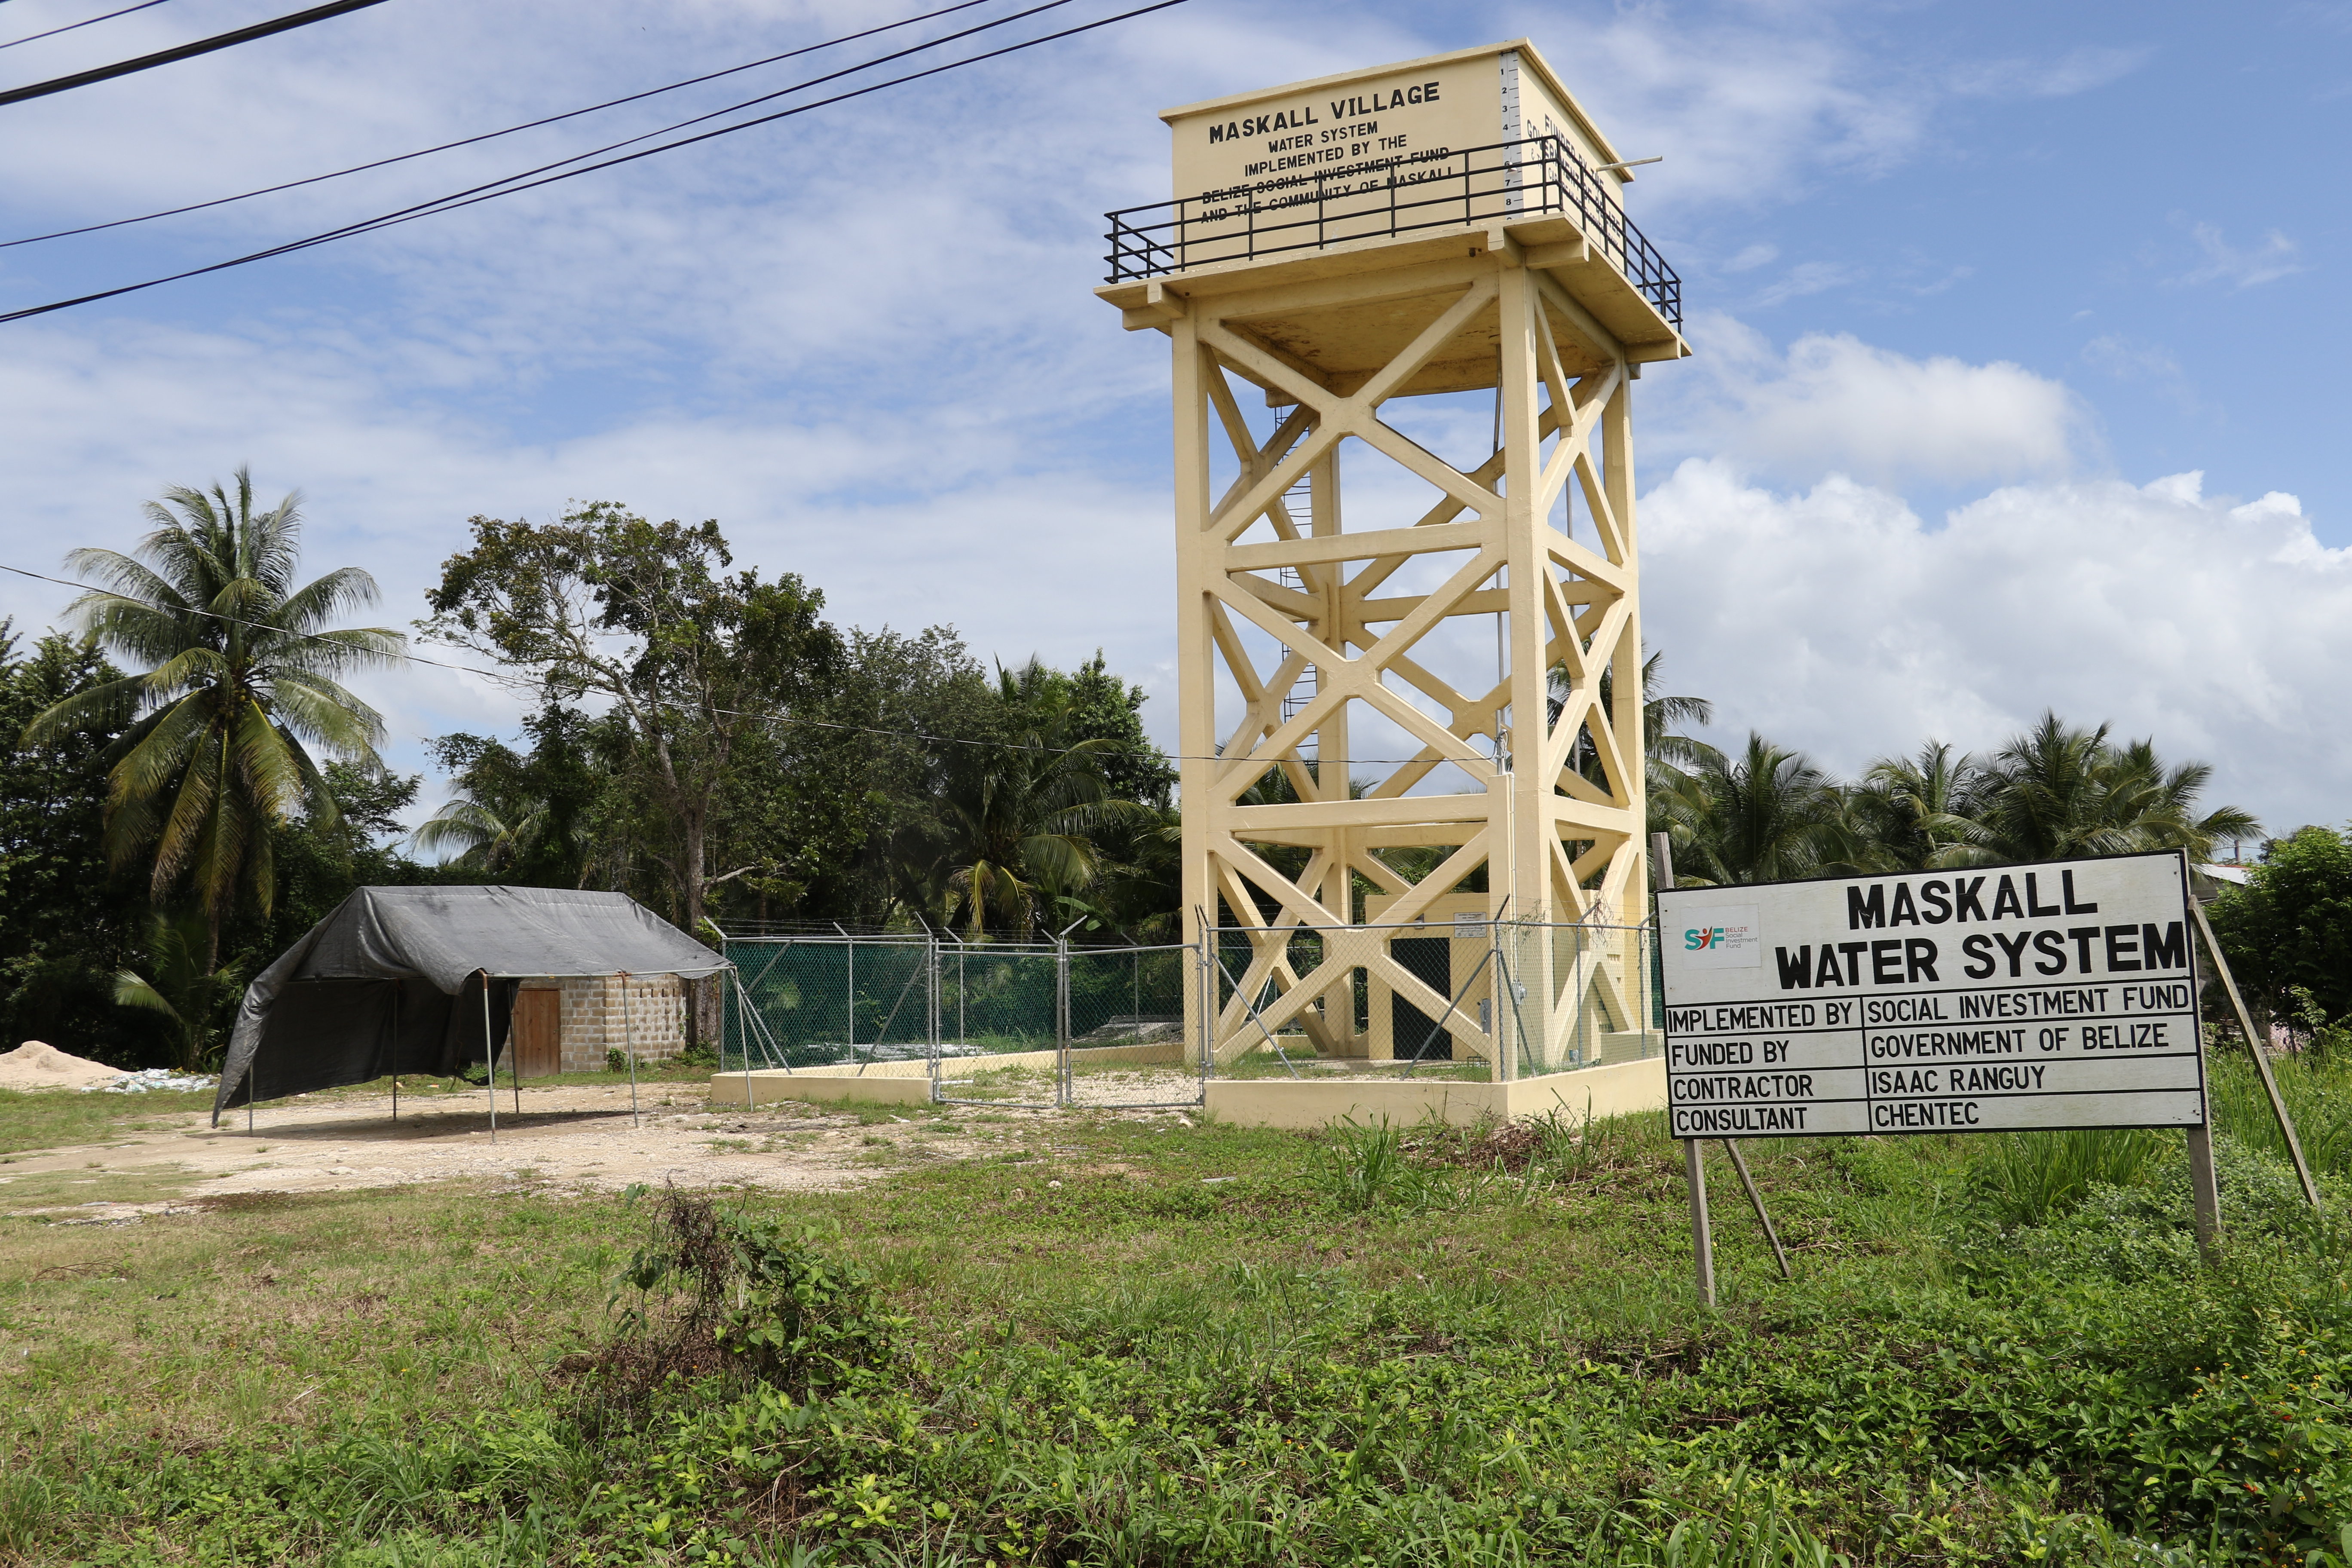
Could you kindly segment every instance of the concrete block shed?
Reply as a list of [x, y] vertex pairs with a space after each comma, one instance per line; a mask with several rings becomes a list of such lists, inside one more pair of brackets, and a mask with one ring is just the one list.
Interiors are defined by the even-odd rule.
[[484, 887], [361, 888], [254, 980], [239, 1006], [214, 1112], [232, 1106], [404, 1073], [451, 1076], [473, 1062], [504, 1063], [516, 1078], [604, 1068], [614, 1049], [643, 1062], [677, 1054], [686, 1039], [685, 981], [720, 973], [726, 961], [623, 894], [560, 889]]

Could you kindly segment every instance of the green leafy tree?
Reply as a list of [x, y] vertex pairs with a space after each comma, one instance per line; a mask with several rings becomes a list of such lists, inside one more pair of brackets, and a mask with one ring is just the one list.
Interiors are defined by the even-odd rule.
[[1104, 653], [1098, 648], [1092, 659], [1067, 677], [1067, 694], [1061, 732], [1070, 742], [1098, 740], [1108, 743], [1101, 758], [1105, 784], [1113, 795], [1159, 810], [1169, 807], [1178, 775], [1175, 768], [1148, 738], [1140, 717], [1146, 692], [1108, 670]]
[[998, 737], [1005, 727], [992, 683], [951, 627], [935, 626], [912, 634], [850, 628], [844, 635], [845, 657], [822, 689], [811, 689], [795, 710], [801, 721], [772, 728], [726, 797], [719, 836], [725, 865], [743, 872], [719, 890], [736, 918], [816, 921], [872, 928], [897, 920], [936, 919], [947, 898], [940, 813], [950, 769], [961, 764], [967, 742]]
[[[2217, 938], [2250, 1006], [2268, 1019], [2297, 1019], [2314, 1008], [2331, 1025], [2352, 1016], [2352, 831], [2309, 826], [2268, 845], [2243, 888], [2226, 888], [2210, 909]], [[2308, 1008], [2295, 994], [2299, 989], [2309, 994]]]
[[383, 728], [380, 717], [338, 681], [347, 671], [383, 664], [399, 656], [402, 635], [387, 628], [337, 628], [331, 624], [347, 609], [376, 599], [374, 579], [358, 568], [341, 568], [298, 586], [300, 520], [298, 493], [257, 512], [249, 472], [238, 468], [233, 491], [175, 488], [144, 510], [154, 526], [131, 556], [100, 548], [72, 552], [68, 565], [96, 584], [68, 609], [100, 646], [147, 669], [89, 686], [48, 708], [26, 728], [23, 743], [37, 747], [98, 725], [121, 729], [111, 750], [105, 837], [110, 859], [118, 866], [148, 856], [151, 897], [162, 904], [184, 887], [205, 917], [205, 971], [217, 967], [222, 928], [243, 896], [266, 915], [275, 900], [271, 832], [304, 811], [330, 822], [338, 808], [309, 747], [373, 765]]
[[267, 914], [248, 907], [223, 928], [222, 969], [247, 977], [256, 973], [362, 886], [405, 886], [436, 879], [434, 871], [401, 855], [395, 846], [409, 832], [402, 817], [413, 805], [422, 780], [363, 763], [331, 760], [321, 770], [334, 809], [331, 815], [309, 811], [271, 829], [271, 858], [276, 892]]
[[[101, 721], [52, 730], [38, 745], [0, 748], [0, 1047], [30, 1037], [119, 1065], [141, 1065], [157, 1047], [153, 1030], [112, 1005], [112, 974], [137, 951], [147, 906], [141, 879], [112, 871], [105, 852], [106, 756], [116, 731]], [[0, 621], [0, 734], [16, 736], [39, 714], [93, 687], [120, 679], [89, 638], [49, 634], [24, 650], [7, 622]]]
[[499, 659], [526, 676], [555, 701], [601, 699], [625, 728], [626, 747], [616, 756], [618, 782], [643, 805], [620, 832], [631, 862], [641, 857], [661, 869], [677, 923], [699, 934], [714, 872], [709, 855], [713, 814], [737, 769], [747, 738], [763, 732], [829, 687], [842, 658], [839, 637], [819, 617], [824, 597], [791, 574], [763, 584], [753, 571], [727, 573], [733, 558], [715, 521], [650, 523], [614, 503], [594, 502], [549, 525], [474, 517], [472, 547], [446, 562], [423, 628], [439, 640]]

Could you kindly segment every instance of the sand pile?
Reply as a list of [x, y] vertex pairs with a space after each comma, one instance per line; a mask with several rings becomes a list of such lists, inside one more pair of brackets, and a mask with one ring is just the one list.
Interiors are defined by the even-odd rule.
[[0, 1089], [17, 1090], [47, 1089], [76, 1089], [111, 1082], [122, 1077], [122, 1069], [66, 1053], [40, 1041], [26, 1041], [14, 1050], [0, 1054]]

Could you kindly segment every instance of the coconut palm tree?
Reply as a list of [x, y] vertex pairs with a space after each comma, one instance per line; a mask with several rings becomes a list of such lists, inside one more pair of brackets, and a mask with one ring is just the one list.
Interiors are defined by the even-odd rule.
[[1652, 820], [1671, 836], [1678, 886], [1719, 886], [1803, 879], [1820, 874], [1836, 863], [1843, 843], [1837, 791], [1830, 777], [1801, 752], [1786, 751], [1752, 731], [1744, 749], [1734, 758], [1700, 744], [1695, 768], [1668, 779], [1649, 796]]
[[1108, 738], [1069, 742], [1065, 734], [1066, 695], [1034, 659], [1019, 672], [1000, 669], [996, 710], [1009, 722], [992, 743], [967, 748], [949, 764], [938, 808], [935, 871], [944, 870], [948, 921], [977, 938], [1027, 935], [1052, 903], [1087, 891], [1105, 868], [1095, 836], [1121, 826], [1140, 833], [1160, 825], [1151, 808], [1112, 795], [1103, 764], [1118, 745]]
[[364, 570], [342, 567], [299, 587], [299, 492], [257, 512], [249, 471], [238, 468], [233, 491], [174, 487], [143, 510], [154, 527], [131, 556], [102, 548], [73, 551], [67, 565], [94, 584], [68, 611], [110, 652], [147, 667], [144, 672], [101, 683], [46, 710], [28, 725], [23, 743], [37, 744], [95, 721], [121, 730], [111, 752], [104, 841], [116, 865], [151, 853], [150, 894], [160, 903], [184, 881], [205, 921], [205, 972], [217, 964], [220, 929], [243, 892], [267, 915], [275, 900], [269, 830], [305, 810], [322, 824], [335, 820], [337, 805], [307, 745], [362, 763], [375, 763], [382, 719], [335, 679], [350, 670], [386, 663], [400, 654], [404, 638], [391, 628], [333, 629], [330, 623], [349, 606], [375, 601], [377, 585]]
[[2210, 765], [2191, 762], [2167, 769], [2147, 740], [2118, 746], [2108, 742], [2109, 726], [2077, 730], [2046, 711], [2033, 729], [2014, 738], [1996, 754], [1976, 813], [1979, 827], [1967, 849], [1975, 863], [2024, 861], [2179, 848], [2199, 860], [2210, 858], [2218, 839], [2259, 835], [2259, 823], [2241, 808], [2225, 805], [2199, 816], [2196, 799], [2210, 780]]
[[[1663, 692], [1662, 652], [1649, 653], [1643, 662], [1643, 742], [1646, 776], [1652, 787], [1672, 784], [1671, 772], [1698, 765], [1707, 747], [1681, 731], [1685, 724], [1707, 725], [1713, 720], [1713, 705], [1707, 699]], [[1553, 664], [1548, 672], [1548, 722], [1556, 722], [1570, 694], [1571, 683], [1565, 661]], [[1581, 775], [1595, 784], [1604, 782], [1598, 759], [1587, 739], [1580, 735], [1570, 763]], [[1613, 668], [1604, 668], [1600, 678], [1599, 704], [1604, 711], [1613, 711]]]
[[940, 811], [950, 900], [947, 920], [976, 939], [1028, 933], [1054, 897], [1082, 892], [1094, 883], [1103, 866], [1093, 836], [1118, 824], [1148, 829], [1155, 820], [1149, 807], [1110, 796], [1100, 768], [1108, 742], [1087, 741], [1066, 749], [1049, 748], [1044, 736], [1033, 730], [1009, 746], [987, 749], [953, 772]]
[[590, 811], [604, 781], [590, 757], [591, 722], [575, 710], [551, 705], [523, 721], [533, 745], [526, 754], [497, 740], [460, 733], [433, 741], [428, 747], [454, 776], [454, 795], [410, 836], [415, 848], [456, 867], [531, 885], [583, 886], [598, 866]]
[[1972, 753], [1959, 752], [1948, 743], [1929, 740], [1910, 758], [1880, 758], [1845, 795], [1846, 825], [1851, 844], [1846, 858], [1856, 870], [1867, 872], [1925, 870], [1970, 863], [1984, 832], [1978, 819], [1991, 783], [1988, 770]]

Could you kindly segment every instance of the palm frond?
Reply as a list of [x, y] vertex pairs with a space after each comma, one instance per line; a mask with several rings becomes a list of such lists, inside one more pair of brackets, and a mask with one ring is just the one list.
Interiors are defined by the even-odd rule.
[[305, 634], [319, 631], [326, 620], [342, 611], [375, 604], [381, 599], [378, 585], [372, 574], [360, 567], [348, 567], [333, 570], [283, 596], [269, 616], [272, 625], [289, 633]]
[[112, 998], [116, 1005], [156, 1013], [180, 1026], [184, 1023], [178, 1010], [147, 980], [131, 970], [124, 969], [117, 972], [114, 977]]

